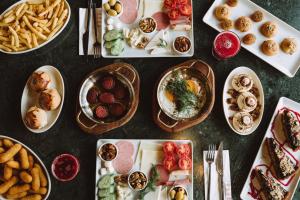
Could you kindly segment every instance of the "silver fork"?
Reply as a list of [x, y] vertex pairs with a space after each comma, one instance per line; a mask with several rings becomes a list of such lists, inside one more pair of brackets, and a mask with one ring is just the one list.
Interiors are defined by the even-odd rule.
[[94, 51], [94, 58], [100, 58], [101, 50], [101, 45], [98, 41], [97, 23], [96, 16], [96, 5], [94, 2], [92, 7], [93, 9], [92, 13], [93, 11], [93, 16], [94, 28], [95, 38], [96, 40], [94, 44], [93, 45], [94, 49], [93, 47]]
[[210, 194], [211, 178], [211, 165], [214, 161], [215, 156], [216, 146], [215, 144], [210, 144], [209, 147], [209, 149], [206, 155], [206, 161], [209, 165], [209, 172], [208, 187], [208, 196], [207, 200], [210, 200]]

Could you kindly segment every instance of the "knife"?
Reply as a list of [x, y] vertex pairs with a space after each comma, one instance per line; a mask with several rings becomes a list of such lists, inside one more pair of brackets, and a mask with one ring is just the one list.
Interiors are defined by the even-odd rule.
[[223, 184], [224, 186], [223, 179], [223, 141], [222, 141], [219, 146], [218, 149], [216, 161], [216, 169], [219, 176], [218, 175], [219, 188], [220, 196], [221, 198], [219, 199], [224, 200], [224, 191]]
[[89, 37], [90, 21], [90, 15], [91, 7], [92, 5], [91, 0], [88, 0], [88, 13], [87, 17], [86, 30], [84, 34], [83, 35], [83, 45], [84, 55], [88, 56], [86, 55], [88, 55], [88, 51]]

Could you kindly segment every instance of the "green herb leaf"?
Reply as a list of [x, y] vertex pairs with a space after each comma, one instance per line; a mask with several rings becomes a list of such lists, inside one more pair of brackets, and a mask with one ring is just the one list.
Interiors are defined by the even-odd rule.
[[156, 183], [158, 182], [160, 176], [157, 170], [155, 165], [152, 165], [152, 167], [150, 173], [151, 176], [149, 178], [148, 183], [145, 189], [143, 189], [140, 193], [140, 197], [139, 199], [143, 200], [146, 194], [147, 194], [152, 191], [155, 191], [156, 187]]

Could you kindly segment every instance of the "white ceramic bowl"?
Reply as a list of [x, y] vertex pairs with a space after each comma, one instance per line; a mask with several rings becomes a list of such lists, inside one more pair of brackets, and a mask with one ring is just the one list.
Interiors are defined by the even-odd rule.
[[[118, 155], [119, 150], [117, 146], [114, 144], [109, 142], [105, 142], [107, 143], [103, 143], [99, 148], [98, 147], [97, 154], [102, 161], [105, 162], [110, 162], [116, 159]], [[114, 159], [110, 160], [106, 160], [101, 157], [100, 152], [101, 148], [105, 145], [107, 144], [111, 144], [115, 147], [117, 152], [116, 151], [116, 155]]]
[[[116, 3], [120, 3], [121, 5], [121, 12], [119, 13], [115, 16], [113, 16], [109, 15], [107, 11], [105, 10], [103, 6], [102, 5], [102, 8], [105, 13], [107, 17], [116, 18], [120, 17], [123, 13], [123, 5], [121, 1], [116, 1]], [[104, 3], [102, 4], [104, 5], [106, 3], [108, 3], [108, 1]]]
[[[139, 21], [138, 25], [139, 29], [141, 32], [142, 33], [146, 35], [150, 35], [154, 33], [157, 29], [157, 23], [155, 19], [151, 17], [145, 17], [140, 20]], [[149, 18], [153, 19], [155, 23], [155, 27], [153, 31], [148, 33], [143, 31], [140, 27], [139, 24], [142, 20], [147, 19]]]
[[[134, 191], [140, 191], [146, 188], [149, 180], [148, 179], [148, 178], [144, 172], [140, 171], [133, 171], [133, 172], [129, 174], [128, 179], [128, 184], [130, 188]], [[136, 172], [144, 174], [144, 176], [145, 176], [147, 181], [146, 182], [145, 187], [141, 189], [136, 189], [132, 187], [129, 180], [130, 180], [130, 176], [134, 173], [136, 173]]]
[[[68, 15], [66, 20], [65, 21], [64, 25], [62, 27], [53, 37], [41, 44], [36, 47], [22, 51], [14, 52], [8, 52], [1, 49], [0, 48], [0, 52], [2, 52], [8, 54], [21, 54], [33, 51], [38, 49], [44, 46], [54, 40], [65, 28], [69, 22], [70, 20], [71, 13], [71, 9], [69, 3], [65, 0], [65, 4], [67, 9], [68, 9]], [[4, 11], [0, 16], [7, 12], [8, 11], [15, 6], [25, 2], [28, 0], [21, 0], [17, 2]]]
[[187, 199], [189, 199], [189, 196], [187, 190], [184, 186], [180, 185], [176, 185], [176, 186], [171, 187], [168, 193], [168, 200], [172, 200], [170, 196], [170, 192], [175, 188], [178, 188], [179, 187], [184, 189], [186, 193]]
[[[172, 45], [173, 49], [176, 53], [180, 55], [184, 55], [188, 53], [191, 49], [192, 44], [190, 38], [186, 37], [188, 36], [181, 35], [179, 36], [177, 36], [174, 40]], [[176, 49], [175, 46], [175, 42], [177, 38], [180, 38], [178, 37], [183, 37], [187, 38], [190, 42], [190, 46], [188, 50], [184, 52], [182, 52]]]

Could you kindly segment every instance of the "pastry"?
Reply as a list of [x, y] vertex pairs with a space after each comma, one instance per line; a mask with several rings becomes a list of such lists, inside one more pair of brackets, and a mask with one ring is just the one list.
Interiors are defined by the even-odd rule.
[[237, 99], [237, 102], [239, 109], [245, 112], [250, 112], [254, 110], [257, 106], [257, 100], [256, 98], [252, 93], [248, 92], [244, 92], [240, 94]]
[[265, 37], [270, 38], [276, 35], [276, 34], [278, 30], [277, 24], [273, 22], [270, 21], [265, 23], [260, 27], [260, 31]]
[[290, 176], [295, 173], [295, 172], [298, 168], [284, 152], [280, 146], [278, 144], [273, 138], [266, 138], [266, 142], [268, 150], [269, 155], [271, 159], [272, 164], [274, 168], [276, 176], [279, 179], [284, 179]]
[[40, 92], [46, 89], [51, 81], [50, 76], [45, 72], [41, 71], [37, 71], [32, 74], [29, 81], [29, 86], [31, 90], [38, 92]]
[[289, 146], [294, 150], [299, 150], [300, 146], [300, 124], [298, 119], [295, 113], [292, 111], [285, 109], [282, 115], [282, 120], [283, 130], [287, 139]]
[[238, 2], [238, 0], [227, 0], [226, 3], [228, 5], [231, 7], [233, 7], [237, 6]]
[[274, 180], [274, 178], [264, 175], [262, 171], [258, 169], [253, 169], [255, 170], [255, 174], [257, 178], [261, 188], [262, 193], [261, 191], [259, 194], [260, 199], [273, 200], [287, 200], [288, 198], [288, 191], [287, 191], [278, 183]]
[[244, 74], [238, 74], [240, 75], [235, 75], [233, 78], [232, 82], [232, 86], [236, 91], [241, 92], [245, 92], [249, 91], [252, 87], [253, 86], [253, 82], [252, 78], [248, 75]]
[[28, 127], [32, 129], [40, 129], [46, 126], [47, 124], [47, 115], [45, 111], [39, 108], [34, 106], [34, 107], [29, 108], [26, 114], [25, 118], [25, 122]]
[[235, 130], [241, 133], [245, 133], [251, 129], [253, 125], [253, 120], [252, 115], [246, 112], [238, 112], [234, 114], [233, 119], [233, 126]]
[[264, 17], [262, 12], [260, 11], [256, 11], [249, 17], [255, 22], [261, 22], [262, 21]]
[[292, 38], [286, 38], [281, 42], [280, 46], [282, 51], [286, 53], [291, 55], [295, 53], [297, 49], [297, 43], [296, 39]]
[[217, 6], [214, 13], [217, 19], [220, 20], [225, 19], [230, 17], [231, 11], [230, 13], [230, 9], [227, 5], [223, 4], [225, 5], [221, 5]]
[[245, 16], [241, 16], [243, 17], [239, 17], [236, 21], [235, 24], [236, 29], [242, 32], [246, 32], [250, 30], [252, 25], [252, 22], [250, 18]]
[[254, 34], [250, 33], [248, 34], [246, 34], [242, 39], [242, 40], [244, 44], [250, 45], [254, 43], [255, 43], [256, 39], [256, 36]]
[[223, 30], [228, 30], [232, 29], [234, 24], [232, 20], [230, 19], [223, 19], [222, 21], [221, 19], [220, 26]]
[[57, 109], [61, 102], [61, 97], [57, 90], [55, 89], [48, 89], [42, 92], [41, 93], [39, 97], [39, 104], [41, 108], [48, 111]]
[[268, 56], [273, 56], [277, 54], [278, 54], [279, 49], [279, 45], [273, 40], [267, 40], [263, 42], [261, 46], [261, 49], [264, 54]]

